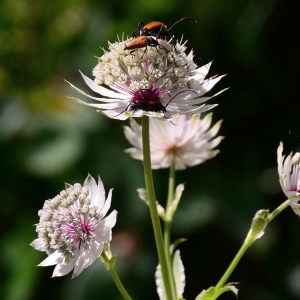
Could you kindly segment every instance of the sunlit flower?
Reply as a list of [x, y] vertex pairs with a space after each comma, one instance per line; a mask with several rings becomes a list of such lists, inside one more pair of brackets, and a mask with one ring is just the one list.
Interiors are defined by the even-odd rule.
[[109, 43], [109, 50], [104, 52], [93, 71], [94, 81], [83, 74], [82, 75], [84, 80], [91, 90], [101, 95], [99, 98], [91, 96], [70, 84], [77, 91], [87, 97], [101, 102], [97, 104], [93, 103], [87, 103], [81, 100], [71, 97], [70, 98], [82, 104], [98, 108], [99, 111], [111, 118], [123, 120], [129, 117], [140, 117], [144, 115], [157, 118], [170, 119], [179, 115], [187, 113], [197, 113], [206, 111], [214, 107], [216, 104], [208, 105], [202, 104], [219, 93], [212, 96], [202, 97], [224, 76], [215, 76], [205, 79], [211, 65], [210, 63], [198, 68], [193, 59], [193, 50], [188, 54], [185, 53], [186, 47], [178, 42], [174, 45], [164, 40], [158, 39], [159, 46], [155, 47], [150, 47], [133, 50], [124, 50], [125, 44], [129, 40], [113, 43]]
[[52, 199], [46, 200], [43, 207], [39, 212], [40, 220], [36, 227], [39, 237], [30, 244], [37, 250], [46, 252], [49, 256], [38, 266], [45, 266], [56, 265], [53, 273], [53, 277], [67, 275], [74, 267], [73, 277], [79, 275], [83, 270], [94, 262], [101, 253], [105, 243], [110, 243], [112, 234], [111, 229], [115, 225], [117, 212], [115, 210], [106, 217], [105, 216], [110, 207], [112, 191], [111, 189], [105, 201], [105, 192], [103, 184], [100, 178], [98, 180], [98, 185], [92, 176], [88, 175], [83, 185], [78, 184], [72, 185], [66, 184], [66, 189]]
[[282, 189], [284, 193], [290, 200], [290, 205], [293, 209], [296, 214], [300, 215], [300, 153], [290, 153], [290, 155], [286, 157], [282, 155], [283, 149], [283, 145], [281, 142], [277, 151], [278, 171], [279, 175], [279, 179]]
[[[201, 119], [199, 114], [195, 114], [191, 116], [182, 115], [171, 122], [163, 122], [157, 119], [150, 119], [150, 139], [151, 161], [153, 169], [166, 168], [170, 167], [174, 159], [175, 161], [175, 169], [180, 170], [197, 165], [217, 155], [220, 150], [213, 150], [221, 141], [223, 137], [214, 138], [218, 132], [221, 125], [221, 121], [217, 122], [213, 127], [209, 129], [212, 119], [212, 112]], [[134, 119], [130, 119], [130, 127], [125, 125], [124, 130], [126, 138], [134, 147], [126, 150], [132, 157], [139, 160], [143, 160], [142, 139], [142, 127], [135, 122]]]

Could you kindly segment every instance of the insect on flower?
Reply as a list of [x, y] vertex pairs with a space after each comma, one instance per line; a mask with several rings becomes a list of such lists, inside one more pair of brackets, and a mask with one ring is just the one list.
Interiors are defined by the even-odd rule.
[[150, 36], [143, 35], [129, 40], [125, 43], [124, 50], [133, 50], [129, 52], [131, 54], [137, 50], [137, 49], [144, 48], [145, 46], [145, 50], [141, 57], [141, 59], [143, 58], [147, 50], [147, 47], [154, 47], [163, 49], [167, 51], [172, 56], [173, 60], [175, 59], [171, 52], [159, 43], [158, 42], [157, 40]]
[[130, 40], [125, 43], [124, 51], [125, 50], [133, 50], [132, 52], [138, 49], [145, 47], [146, 47], [147, 50], [147, 46], [153, 47], [157, 47], [161, 46], [162, 47], [158, 42], [157, 40], [152, 37], [146, 36], [147, 35], [143, 35], [138, 37], [137, 37]]
[[182, 91], [179, 92], [175, 95], [164, 105], [160, 102], [160, 92], [159, 90], [152, 87], [148, 88], [150, 89], [140, 89], [135, 93], [134, 98], [126, 108], [125, 110], [120, 113], [121, 114], [126, 111], [131, 111], [136, 112], [134, 111], [140, 110], [152, 112], [160, 112], [165, 113], [167, 112], [166, 108], [175, 97], [182, 93], [189, 91], [196, 93], [192, 90], [188, 90]]
[[172, 28], [179, 23], [184, 20], [190, 19], [197, 23], [196, 19], [192, 17], [185, 17], [177, 21], [168, 29], [167, 28], [166, 24], [160, 21], [152, 21], [146, 24], [142, 22], [139, 22], [138, 27], [138, 28], [134, 30], [131, 34], [132, 37], [136, 37], [135, 32], [138, 32], [138, 36], [148, 35], [156, 36], [156, 38], [165, 38], [163, 39], [170, 38], [175, 44], [175, 37], [173, 33]]
[[148, 116], [154, 118], [171, 120], [183, 114], [191, 114], [204, 112], [213, 108], [217, 104], [203, 104], [211, 98], [217, 96], [220, 92], [210, 96], [205, 96], [223, 76], [217, 76], [207, 77], [211, 64], [210, 62], [199, 68], [193, 60], [193, 51], [186, 53], [186, 44], [176, 40], [175, 48], [168, 40], [145, 35], [109, 44], [108, 50], [104, 50], [104, 54], [98, 59], [98, 63], [93, 70], [94, 80], [82, 74], [84, 80], [89, 88], [99, 95], [98, 97], [92, 96], [70, 84], [79, 93], [98, 102], [89, 103], [73, 97], [69, 97], [78, 103], [94, 107], [100, 112], [111, 118], [122, 120], [133, 117]]

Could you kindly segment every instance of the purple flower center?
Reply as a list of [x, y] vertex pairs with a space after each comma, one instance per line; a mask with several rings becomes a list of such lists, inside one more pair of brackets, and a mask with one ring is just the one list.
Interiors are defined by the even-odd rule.
[[135, 92], [132, 98], [132, 101], [129, 107], [129, 110], [139, 110], [158, 112], [166, 112], [166, 109], [164, 105], [160, 102], [160, 98], [162, 94], [162, 90], [158, 88], [154, 88], [152, 84], [148, 89], [140, 89]]

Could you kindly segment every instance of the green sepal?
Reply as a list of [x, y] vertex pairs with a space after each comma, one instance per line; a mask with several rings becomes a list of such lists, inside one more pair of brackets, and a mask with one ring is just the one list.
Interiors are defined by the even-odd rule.
[[257, 239], [261, 237], [264, 233], [264, 231], [268, 223], [268, 221], [267, 219], [269, 215], [269, 210], [261, 210], [257, 211], [252, 221], [251, 227], [246, 238], [246, 242], [250, 245]]
[[107, 243], [105, 243], [104, 246], [102, 253], [99, 255], [98, 260], [102, 262], [109, 271], [115, 268], [116, 260], [116, 256], [112, 255], [110, 248], [110, 245]]
[[238, 294], [238, 289], [234, 286], [239, 283], [231, 283], [224, 285], [222, 288], [218, 289], [217, 289], [214, 287], [210, 287], [209, 289], [205, 290], [202, 291], [196, 298], [196, 300], [214, 300], [218, 298], [219, 296], [225, 292], [230, 292], [230, 291], [234, 293], [237, 298]]

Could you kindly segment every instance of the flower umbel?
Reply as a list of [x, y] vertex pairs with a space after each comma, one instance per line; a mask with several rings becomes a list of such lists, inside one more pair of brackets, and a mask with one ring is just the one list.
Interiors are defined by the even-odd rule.
[[[71, 97], [74, 100], [82, 104], [98, 108], [99, 111], [111, 118], [123, 120], [129, 117], [140, 117], [144, 115], [151, 117], [170, 119], [186, 113], [194, 113], [207, 111], [217, 105], [208, 105], [202, 104], [219, 93], [209, 97], [202, 97], [224, 76], [216, 76], [206, 79], [205, 78], [209, 70], [211, 62], [199, 68], [193, 61], [193, 52], [185, 54], [186, 46], [178, 42], [174, 45], [164, 40], [158, 39], [159, 46], [136, 49], [132, 51], [124, 49], [126, 41], [117, 42], [113, 44], [109, 43], [109, 50], [102, 55], [93, 71], [95, 77], [94, 81], [83, 74], [82, 75], [89, 88], [104, 97], [99, 98], [91, 96], [70, 84], [73, 88], [83, 95], [100, 102], [99, 104], [85, 102]], [[104, 83], [109, 89], [102, 86]]]
[[283, 149], [283, 145], [281, 142], [277, 151], [278, 171], [279, 175], [279, 179], [282, 189], [284, 193], [290, 200], [290, 205], [296, 214], [300, 215], [300, 153], [290, 153], [290, 155], [286, 157], [282, 155]]
[[[180, 170], [197, 165], [217, 155], [220, 150], [213, 150], [220, 143], [223, 138], [222, 136], [214, 138], [218, 132], [222, 121], [217, 122], [213, 127], [209, 129], [212, 119], [212, 112], [201, 119], [199, 114], [195, 114], [191, 116], [183, 115], [175, 119], [171, 122], [163, 122], [157, 119], [150, 119], [150, 139], [151, 159], [152, 169], [166, 168], [170, 167], [174, 159], [175, 161], [175, 169]], [[134, 147], [126, 150], [132, 157], [139, 160], [143, 160], [142, 141], [142, 128], [132, 119], [130, 119], [130, 127], [125, 125], [124, 131], [126, 138]]]
[[107, 198], [105, 201], [105, 192], [101, 178], [98, 179], [98, 185], [92, 176], [88, 175], [83, 185], [78, 184], [72, 185], [66, 184], [66, 189], [52, 199], [46, 200], [43, 207], [39, 212], [40, 220], [36, 227], [39, 237], [30, 244], [37, 250], [46, 252], [49, 256], [38, 266], [45, 266], [56, 265], [53, 273], [53, 277], [67, 275], [74, 267], [73, 277], [79, 275], [83, 270], [94, 262], [101, 253], [105, 243], [111, 242], [111, 229], [115, 226], [117, 213], [115, 210], [106, 217], [105, 216], [110, 207], [111, 202], [112, 190], [110, 190]]

